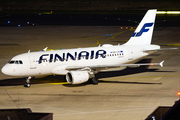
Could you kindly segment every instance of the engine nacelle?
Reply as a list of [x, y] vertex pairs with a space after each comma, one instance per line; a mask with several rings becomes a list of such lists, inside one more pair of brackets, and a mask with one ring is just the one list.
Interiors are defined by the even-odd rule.
[[70, 84], [78, 84], [86, 82], [91, 78], [91, 75], [86, 71], [71, 71], [67, 73], [66, 76], [66, 81]]

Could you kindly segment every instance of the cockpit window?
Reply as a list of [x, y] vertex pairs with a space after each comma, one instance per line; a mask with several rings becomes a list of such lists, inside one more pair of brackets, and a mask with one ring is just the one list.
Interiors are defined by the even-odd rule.
[[23, 63], [20, 59], [19, 62], [20, 64], [24, 64]]
[[9, 61], [9, 64], [14, 64], [15, 61]]
[[20, 60], [11, 60], [7, 63], [12, 64], [22, 64], [24, 63]]
[[19, 62], [17, 61], [15, 61], [15, 64], [19, 64]]

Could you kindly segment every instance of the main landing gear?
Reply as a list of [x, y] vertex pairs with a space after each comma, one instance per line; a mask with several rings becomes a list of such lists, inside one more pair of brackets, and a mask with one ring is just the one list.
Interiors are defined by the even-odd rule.
[[29, 87], [31, 86], [30, 81], [32, 77], [28, 77], [25, 84], [24, 83], [24, 87], [30, 88]]
[[98, 79], [94, 77], [95, 78], [90, 79], [90, 83], [94, 85], [97, 85], [98, 83]]

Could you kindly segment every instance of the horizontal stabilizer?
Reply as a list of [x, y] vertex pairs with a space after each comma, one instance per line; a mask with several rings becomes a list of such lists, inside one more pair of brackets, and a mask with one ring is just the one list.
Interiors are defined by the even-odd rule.
[[147, 50], [142, 51], [144, 52], [154, 51], [165, 50], [174, 50], [179, 48], [162, 48], [161, 49], [157, 49]]

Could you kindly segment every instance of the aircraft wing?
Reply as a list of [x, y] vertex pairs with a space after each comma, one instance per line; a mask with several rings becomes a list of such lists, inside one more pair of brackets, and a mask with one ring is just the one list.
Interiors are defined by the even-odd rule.
[[113, 65], [104, 65], [90, 66], [70, 66], [66, 67], [66, 70], [70, 70], [68, 71], [80, 69], [82, 70], [97, 69], [101, 70], [111, 68], [123, 67], [134, 66], [149, 66], [160, 65], [162, 68], [163, 66], [164, 61], [163, 61], [159, 63], [146, 63], [132, 64], [127, 64]]

